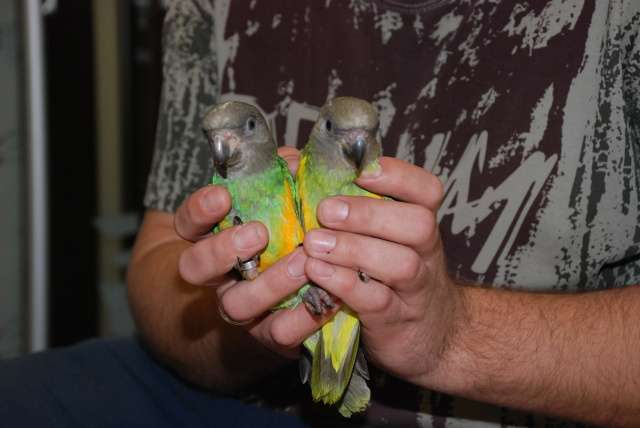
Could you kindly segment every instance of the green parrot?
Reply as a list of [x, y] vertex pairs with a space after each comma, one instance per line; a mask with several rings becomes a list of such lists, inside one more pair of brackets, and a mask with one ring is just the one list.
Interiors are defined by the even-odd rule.
[[[236, 267], [245, 279], [251, 280], [282, 257], [292, 252], [303, 242], [303, 230], [300, 222], [299, 208], [294, 180], [288, 168], [286, 161], [277, 155], [277, 147], [265, 119], [255, 106], [237, 101], [231, 101], [214, 106], [206, 112], [202, 122], [202, 127], [212, 151], [214, 170], [212, 184], [225, 186], [231, 195], [231, 209], [224, 219], [215, 226], [214, 232], [250, 221], [261, 221], [269, 231], [269, 241], [267, 247], [259, 254], [248, 260], [238, 260]], [[281, 303], [282, 307], [295, 307], [301, 299], [295, 295]]]
[[[376, 136], [379, 123], [378, 113], [375, 107], [363, 100], [351, 97], [340, 97], [329, 100], [321, 110], [307, 143], [302, 152], [296, 180], [305, 232], [319, 227], [316, 215], [317, 205], [326, 197], [338, 195], [380, 197], [359, 187], [354, 181], [362, 171], [379, 168], [378, 159], [382, 153], [382, 146]], [[310, 382], [313, 399], [328, 404], [338, 404], [340, 413], [347, 417], [366, 408], [370, 399], [370, 391], [367, 385], [368, 375], [366, 361], [359, 347], [360, 323], [355, 313], [347, 307], [343, 307], [316, 333], [303, 343], [311, 355]], [[333, 306], [332, 299], [319, 287], [311, 285], [302, 297], [304, 302], [312, 313], [321, 314]], [[358, 272], [360, 279], [367, 282], [368, 277], [364, 272]]]

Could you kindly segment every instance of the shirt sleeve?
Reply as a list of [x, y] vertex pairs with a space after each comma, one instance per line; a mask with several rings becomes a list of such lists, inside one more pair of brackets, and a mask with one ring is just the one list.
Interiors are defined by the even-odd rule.
[[145, 207], [173, 213], [188, 194], [207, 184], [210, 176], [209, 151], [201, 130], [200, 121], [205, 110], [217, 101], [217, 63], [216, 59], [213, 2], [202, 0], [173, 0], [169, 5], [163, 27], [163, 79], [154, 154], [144, 200]]

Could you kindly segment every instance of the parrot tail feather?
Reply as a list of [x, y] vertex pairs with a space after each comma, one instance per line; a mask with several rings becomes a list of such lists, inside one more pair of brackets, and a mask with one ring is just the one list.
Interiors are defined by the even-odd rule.
[[[311, 375], [311, 388], [313, 399], [328, 404], [340, 403], [345, 409], [344, 413], [352, 413], [365, 407], [369, 397], [368, 388], [366, 384], [367, 371], [365, 365], [354, 381], [354, 391], [350, 394], [345, 395], [348, 386], [352, 380], [356, 358], [358, 354], [360, 329], [358, 319], [351, 313], [343, 309], [336, 314], [334, 318], [325, 324], [319, 332], [319, 336], [313, 348], [313, 353]], [[362, 392], [366, 389], [366, 394]]]
[[364, 411], [368, 406], [371, 396], [371, 392], [366, 381], [370, 380], [366, 359], [363, 351], [359, 348], [358, 354], [353, 372], [345, 393], [340, 403], [338, 411], [343, 417], [349, 417], [356, 413]]

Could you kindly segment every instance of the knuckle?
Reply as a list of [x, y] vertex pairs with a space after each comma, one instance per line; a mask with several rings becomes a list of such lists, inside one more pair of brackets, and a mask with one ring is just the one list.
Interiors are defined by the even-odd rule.
[[270, 334], [271, 338], [276, 345], [281, 347], [288, 348], [294, 347], [298, 344], [296, 339], [291, 330], [277, 320], [272, 323], [271, 328]]
[[232, 202], [231, 196], [228, 190], [224, 187], [217, 185], [212, 185], [213, 191], [217, 194], [218, 203], [217, 208], [218, 206], [219, 211], [217, 215], [220, 217], [224, 215], [230, 209]]
[[433, 212], [422, 206], [417, 206], [417, 221], [415, 225], [415, 236], [417, 241], [421, 243], [429, 240], [433, 234], [433, 232], [435, 225], [435, 217]]
[[277, 345], [273, 339], [271, 332], [272, 327], [272, 323], [264, 321], [260, 321], [256, 327], [249, 330], [249, 334], [255, 338], [258, 342], [266, 348], [276, 353], [280, 354], [282, 350], [281, 346]]
[[280, 300], [286, 297], [300, 287], [299, 283], [294, 280], [289, 276], [287, 264], [285, 263], [280, 263], [276, 269], [267, 270], [260, 274], [258, 281], [263, 275], [265, 280], [265, 289], [269, 292], [272, 299], [276, 300]]
[[197, 251], [199, 259], [204, 263], [206, 260], [210, 266], [216, 266], [220, 264], [220, 252], [218, 251], [221, 241], [225, 238], [221, 235], [213, 235], [195, 243], [193, 249]]
[[184, 201], [178, 208], [174, 217], [174, 221], [173, 225], [176, 232], [180, 237], [186, 240], [190, 240], [188, 235], [188, 224], [189, 224], [187, 208], [187, 201]]
[[217, 249], [217, 241], [216, 237], [212, 237], [197, 242], [188, 248], [184, 250], [179, 259], [179, 270], [182, 277], [188, 282], [199, 285], [204, 284], [217, 275], [221, 275], [231, 268], [226, 268], [226, 261], [222, 260]]
[[432, 179], [431, 190], [432, 198], [435, 202], [438, 207], [440, 205], [444, 197], [444, 186], [441, 180], [437, 176], [430, 174]]
[[241, 315], [247, 318], [251, 318], [253, 313], [258, 311], [261, 312], [269, 307], [265, 304], [264, 291], [264, 287], [260, 287], [259, 281], [260, 277], [252, 281], [242, 281], [236, 284], [230, 291], [236, 291], [241, 298], [239, 296], [236, 300], [243, 302], [240, 306], [241, 311], [245, 312]]
[[220, 270], [223, 266], [225, 272], [231, 269], [236, 260], [236, 255], [234, 251], [229, 251], [232, 247], [231, 236], [231, 230], [224, 230], [226, 231], [209, 236], [194, 244], [194, 247], [198, 247], [201, 248], [202, 257], [202, 262], [205, 263], [213, 269]]
[[193, 258], [191, 249], [186, 249], [188, 250], [183, 251], [179, 258], [178, 263], [178, 271], [182, 279], [189, 283], [194, 284], [198, 284], [195, 268], [197, 265], [197, 263], [193, 263]]
[[[192, 194], [182, 203], [178, 209], [180, 220], [180, 225], [185, 233], [189, 234], [193, 234], [202, 229], [205, 229], [222, 219], [229, 209], [231, 205], [231, 198], [227, 190], [223, 187], [215, 185], [210, 185], [197, 191]], [[209, 203], [205, 204], [205, 198]]]
[[190, 196], [186, 202], [186, 219], [191, 225], [195, 224], [196, 225], [204, 223], [202, 205], [202, 200], [203, 192], [196, 192]]
[[353, 271], [349, 271], [347, 275], [342, 275], [342, 278], [340, 286], [341, 294], [345, 296], [353, 295], [355, 292], [359, 281], [357, 272]]
[[401, 279], [410, 281], [416, 279], [419, 275], [421, 271], [422, 260], [418, 254], [413, 251], [411, 251], [406, 253], [406, 254], [401, 260], [399, 268], [399, 271]]
[[174, 228], [177, 234], [185, 240], [194, 241], [196, 237], [194, 235], [194, 227], [195, 219], [197, 216], [195, 204], [196, 203], [194, 195], [191, 195], [179, 206], [174, 217]]
[[[404, 165], [400, 165], [396, 164], [395, 166], [396, 168], [395, 173], [391, 177], [391, 183], [393, 187], [402, 187], [404, 183], [408, 183], [412, 182], [411, 177], [412, 179], [411, 167], [408, 168]], [[398, 160], [400, 162], [404, 163], [404, 161]]]
[[357, 244], [354, 241], [354, 235], [337, 234], [337, 241], [336, 248], [340, 248], [341, 252], [348, 261], [347, 263], [351, 263], [353, 267], [357, 267], [357, 262], [360, 251]]
[[248, 317], [237, 309], [242, 307], [233, 303], [236, 299], [234, 295], [235, 294], [233, 288], [231, 288], [219, 297], [219, 303], [226, 314], [232, 319], [236, 321], [243, 321]]
[[353, 205], [355, 205], [355, 214], [351, 220], [357, 224], [366, 225], [372, 225], [376, 221], [378, 217], [376, 214], [375, 201], [370, 198], [365, 197], [361, 197], [357, 199], [357, 203]]
[[371, 298], [371, 311], [376, 312], [386, 312], [390, 307], [393, 300], [393, 293], [391, 289], [383, 285], [378, 293], [375, 294], [375, 298]]

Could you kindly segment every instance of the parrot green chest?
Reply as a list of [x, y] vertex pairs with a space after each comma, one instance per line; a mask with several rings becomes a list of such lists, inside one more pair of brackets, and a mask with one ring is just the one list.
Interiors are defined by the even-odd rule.
[[317, 205], [325, 198], [337, 195], [379, 197], [379, 196], [367, 191], [355, 184], [356, 174], [353, 170], [342, 168], [334, 168], [314, 156], [309, 152], [305, 152], [302, 157], [296, 179], [304, 225], [304, 229], [308, 230], [319, 227], [316, 216]]
[[261, 255], [259, 268], [261, 272], [283, 256], [294, 250], [303, 240], [302, 231], [299, 223], [293, 183], [285, 164], [283, 169], [281, 162], [277, 162], [274, 166], [259, 173], [228, 179], [215, 175], [212, 179], [212, 184], [221, 185], [227, 188], [231, 197], [231, 209], [227, 216], [215, 227], [214, 232], [234, 226], [234, 219], [238, 219], [243, 223], [258, 221], [265, 225], [269, 233], [269, 244]]

